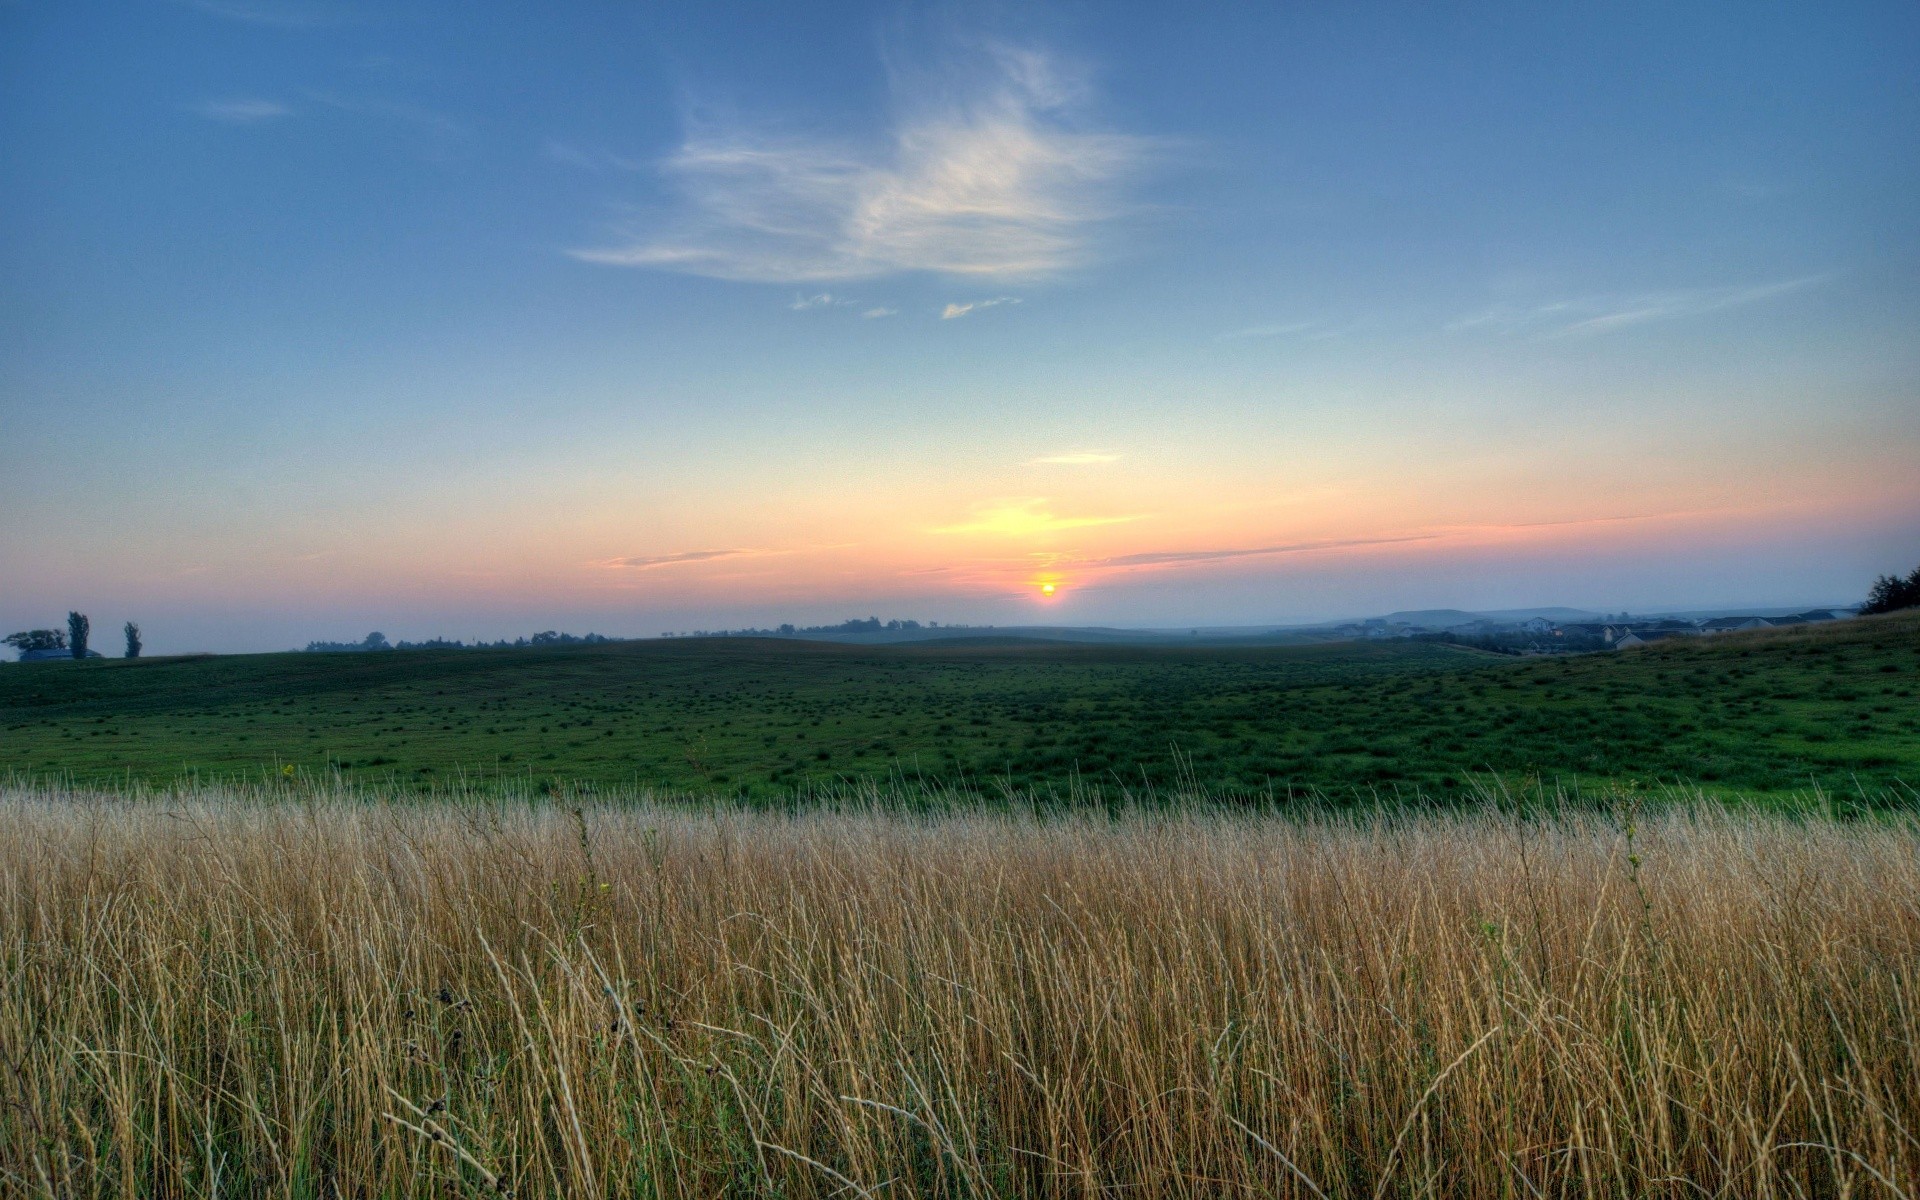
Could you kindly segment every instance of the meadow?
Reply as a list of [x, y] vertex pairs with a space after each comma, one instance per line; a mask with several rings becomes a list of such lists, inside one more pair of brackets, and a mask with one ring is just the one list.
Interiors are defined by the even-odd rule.
[[714, 804], [709, 797], [370, 793], [295, 782], [245, 788], [83, 791], [9, 785], [0, 798], [0, 1193], [23, 1196], [1283, 1197], [1912, 1197], [1920, 1188], [1920, 827], [1909, 814], [1853, 819], [1618, 792], [1605, 804], [1487, 790], [1470, 807], [1252, 810], [1181, 795], [1110, 809], [857, 789], [784, 811]]
[[485, 781], [668, 787], [770, 799], [861, 780], [1015, 788], [1177, 788], [1203, 779], [1212, 791], [1268, 795], [1467, 795], [1477, 774], [1535, 775], [1568, 784], [1682, 780], [1728, 794], [1764, 796], [1813, 791], [1907, 802], [1920, 775], [1920, 619], [1910, 613], [1817, 627], [1728, 635], [1626, 652], [1521, 660], [1448, 645], [1414, 642], [1187, 648], [990, 643], [866, 647], [759, 639], [688, 639], [545, 649], [265, 655], [40, 664], [0, 668], [0, 769], [75, 782], [245, 779], [283, 771], [420, 790]]

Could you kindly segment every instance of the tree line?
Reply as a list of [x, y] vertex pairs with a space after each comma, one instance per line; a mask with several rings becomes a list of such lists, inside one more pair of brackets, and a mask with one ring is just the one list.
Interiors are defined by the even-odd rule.
[[[838, 624], [801, 627], [786, 623], [773, 628], [748, 627], [728, 630], [700, 630], [678, 633], [667, 631], [661, 637], [805, 637], [811, 635], [826, 635], [912, 631], [943, 628], [939, 621], [930, 621], [923, 626], [920, 621], [911, 619], [894, 619], [884, 622], [872, 616], [864, 619], [854, 618]], [[963, 629], [972, 627], [950, 623], [944, 628]]]
[[303, 650], [310, 653], [344, 653], [428, 649], [492, 649], [570, 645], [600, 645], [626, 640], [593, 633], [577, 635], [549, 630], [535, 634], [530, 638], [523, 636], [510, 641], [503, 639], [490, 642], [476, 639], [472, 643], [435, 637], [418, 643], [404, 640], [397, 643], [391, 643], [381, 631], [372, 632], [359, 642], [310, 641]]

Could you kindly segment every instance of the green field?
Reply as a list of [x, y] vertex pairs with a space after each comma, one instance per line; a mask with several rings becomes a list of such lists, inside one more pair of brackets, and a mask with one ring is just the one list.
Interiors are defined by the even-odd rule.
[[425, 786], [472, 778], [664, 785], [766, 796], [833, 780], [893, 777], [1027, 788], [1083, 783], [1165, 787], [1190, 778], [1217, 792], [1406, 790], [1445, 795], [1476, 773], [1695, 783], [1726, 791], [1896, 794], [1920, 782], [1920, 616], [1905, 614], [1822, 627], [1723, 636], [1612, 654], [1520, 660], [1445, 645], [1409, 642], [1234, 649], [947, 643], [878, 647], [747, 639], [690, 639], [548, 649], [263, 655], [36, 664], [0, 667], [0, 769], [90, 781], [252, 775], [284, 769]]

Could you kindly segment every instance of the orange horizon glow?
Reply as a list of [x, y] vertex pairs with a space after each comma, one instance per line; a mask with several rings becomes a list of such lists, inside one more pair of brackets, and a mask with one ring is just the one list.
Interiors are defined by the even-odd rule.
[[[1920, 485], [1836, 479], [1814, 470], [1634, 491], [1586, 485], [1539, 492], [1489, 480], [1470, 492], [1411, 477], [1369, 487], [1316, 484], [1282, 488], [1222, 472], [1204, 488], [1111, 464], [1094, 464], [1100, 476], [1051, 487], [1057, 498], [967, 499], [992, 492], [957, 479], [897, 480], [856, 493], [761, 495], [739, 488], [717, 512], [656, 512], [606, 494], [562, 514], [547, 505], [506, 518], [485, 509], [411, 528], [379, 526], [371, 536], [322, 535], [245, 548], [141, 540], [79, 562], [112, 565], [141, 603], [386, 611], [603, 612], [639, 625], [695, 626], [706, 614], [747, 613], [737, 624], [817, 618], [838, 609], [969, 622], [1018, 621], [1023, 611], [1062, 621], [1126, 622], [1137, 603], [1202, 619], [1218, 604], [1250, 620], [1346, 605], [1339, 589], [1370, 595], [1417, 590], [1419, 579], [1528, 577], [1532, 593], [1573, 604], [1600, 605], [1610, 591], [1580, 584], [1561, 597], [1554, 582], [1587, 563], [1654, 561], [1723, 551], [1763, 563], [1791, 538], [1813, 545], [1829, 531], [1866, 530], [1895, 510], [1920, 511]], [[98, 585], [79, 572], [56, 579], [42, 572], [46, 586], [84, 595]], [[1650, 579], [1684, 579], [1663, 564]], [[543, 628], [565, 617], [526, 617]]]
[[[1045, 604], [1065, 600], [1070, 570], [1076, 590], [1145, 575], [1186, 574], [1198, 577], [1292, 560], [1334, 561], [1494, 552], [1561, 554], [1584, 546], [1595, 551], [1637, 545], [1653, 551], [1706, 537], [1729, 536], [1784, 520], [1817, 518], [1839, 506], [1803, 504], [1735, 504], [1506, 521], [1472, 521], [1396, 526], [1348, 521], [1314, 521], [1318, 528], [1261, 528], [1257, 513], [1235, 513], [1209, 530], [1193, 519], [1178, 523], [1170, 513], [1113, 523], [1078, 517], [1067, 530], [969, 530], [963, 545], [951, 545], [948, 529], [878, 532], [871, 540], [812, 548], [673, 551], [635, 560], [595, 560], [622, 587], [658, 594], [713, 595], [751, 589], [797, 597], [820, 597], [851, 589], [873, 590], [883, 580], [899, 586], [922, 582], [958, 595], [1025, 595]], [[1188, 526], [1182, 537], [1156, 531], [1176, 523]]]
[[[954, 534], [878, 521], [833, 543], [746, 539], [646, 546], [647, 553], [591, 557], [578, 553], [580, 535], [547, 545], [510, 544], [464, 553], [458, 545], [419, 547], [398, 543], [241, 562], [219, 560], [152, 571], [147, 587], [182, 598], [207, 591], [284, 591], [304, 597], [472, 592], [510, 600], [573, 594], [621, 594], [686, 604], [721, 603], [747, 597], [785, 603], [822, 603], [846, 596], [944, 593], [962, 597], [1022, 597], [1057, 604], [1090, 587], [1098, 590], [1130, 577], [1177, 575], [1204, 578], [1291, 562], [1355, 562], [1393, 557], [1412, 562], [1443, 555], [1511, 551], [1515, 556], [1636, 547], [1655, 552], [1673, 544], [1730, 539], [1786, 521], [1855, 523], [1871, 506], [1806, 498], [1797, 503], [1732, 504], [1548, 519], [1403, 525], [1317, 512], [1308, 519], [1269, 524], [1258, 511], [1179, 517], [1170, 513], [1104, 524], [1084, 517], [1065, 530]], [[593, 531], [595, 539], [614, 546], [611, 531]]]

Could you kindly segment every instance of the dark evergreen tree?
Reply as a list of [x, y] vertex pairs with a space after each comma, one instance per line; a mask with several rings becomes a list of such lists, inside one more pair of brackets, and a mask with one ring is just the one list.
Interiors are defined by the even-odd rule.
[[1864, 614], [1886, 613], [1909, 608], [1920, 607], [1920, 566], [1905, 578], [1895, 575], [1886, 575], [1877, 579], [1870, 590], [1866, 604], [1859, 610]]
[[125, 658], [134, 659], [140, 657], [143, 644], [139, 624], [129, 621], [124, 624], [124, 632], [126, 641]]
[[78, 612], [70, 611], [67, 619], [68, 631], [68, 646], [73, 659], [84, 659], [87, 655], [87, 643], [90, 631], [90, 622], [87, 616]]

